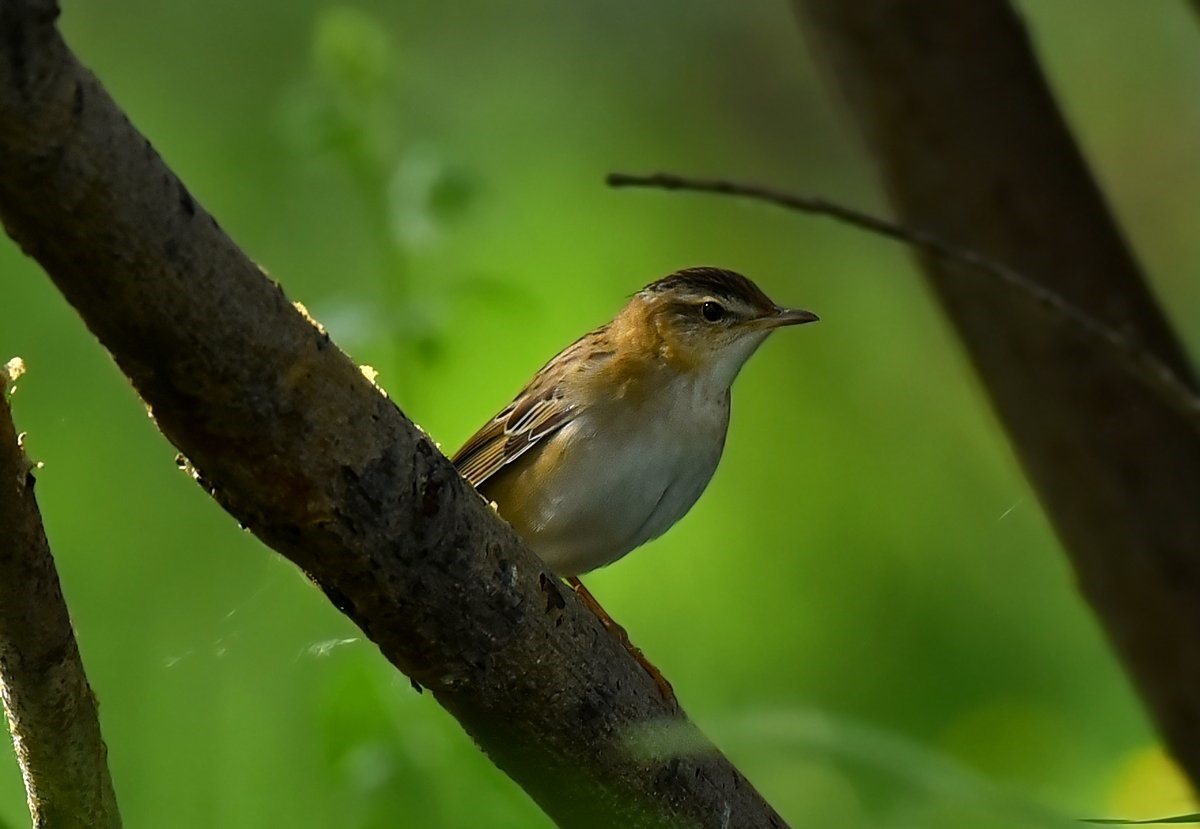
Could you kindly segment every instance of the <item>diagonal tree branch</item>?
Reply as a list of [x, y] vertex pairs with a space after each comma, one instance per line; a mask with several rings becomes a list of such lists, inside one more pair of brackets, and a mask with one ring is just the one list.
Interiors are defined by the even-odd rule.
[[0, 368], [0, 691], [25, 785], [34, 827], [60, 828], [116, 829], [121, 823], [100, 729], [96, 702], [86, 677], [34, 493], [33, 467], [21, 448], [7, 400], [8, 389], [20, 370], [17, 359]]
[[[492, 758], [563, 827], [779, 826], [783, 823], [739, 772], [676, 709], [663, 701], [653, 681], [463, 481], [439, 451], [227, 237], [66, 47], [54, 25], [59, 10], [53, 0], [0, 0], [0, 217], [9, 233], [42, 266], [138, 389], [166, 437], [186, 455], [204, 487], [244, 526], [303, 569], [401, 671], [432, 692]], [[647, 757], [629, 749], [630, 740], [661, 724], [686, 730], [687, 756]]]
[[[1051, 94], [1018, 16], [1005, 0], [898, 2], [894, 0], [792, 0], [804, 29], [846, 98], [900, 221], [1001, 261], [1151, 354], [1188, 388], [1196, 389], [1191, 367], [1124, 240]], [[964, 343], [1028, 475], [1074, 566], [1080, 585], [1129, 671], [1169, 748], [1195, 783], [1200, 776], [1200, 572], [1200, 438], [1187, 414], [1164, 401], [1088, 338], [1031, 305], [1009, 287], [942, 258], [922, 255], [924, 271]]]

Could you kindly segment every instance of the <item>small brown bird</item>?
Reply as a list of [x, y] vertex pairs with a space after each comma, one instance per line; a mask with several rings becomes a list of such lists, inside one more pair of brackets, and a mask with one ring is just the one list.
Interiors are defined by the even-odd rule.
[[[610, 563], [666, 531], [692, 507], [712, 477], [723, 450], [730, 415], [730, 387], [741, 367], [774, 329], [818, 320], [811, 311], [782, 309], [747, 277], [717, 268], [691, 268], [671, 274], [636, 293], [612, 321], [584, 335], [543, 366], [518, 396], [463, 446], [452, 460], [463, 476], [487, 498], [555, 573], [567, 578], [607, 625], [629, 642], [575, 577]], [[661, 675], [642, 660], [661, 685]]]

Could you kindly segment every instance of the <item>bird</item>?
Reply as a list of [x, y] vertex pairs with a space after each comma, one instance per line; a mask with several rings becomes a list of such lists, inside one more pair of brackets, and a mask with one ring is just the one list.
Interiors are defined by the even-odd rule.
[[612, 563], [668, 530], [694, 506], [713, 476], [724, 449], [730, 417], [732, 384], [744, 364], [775, 329], [818, 321], [811, 311], [780, 307], [748, 277], [713, 266], [677, 270], [634, 293], [611, 321], [583, 335], [544, 365], [509, 404], [465, 442], [451, 460], [459, 472], [499, 513], [553, 572], [565, 580], [673, 698], [668, 684], [583, 586], [579, 576]]

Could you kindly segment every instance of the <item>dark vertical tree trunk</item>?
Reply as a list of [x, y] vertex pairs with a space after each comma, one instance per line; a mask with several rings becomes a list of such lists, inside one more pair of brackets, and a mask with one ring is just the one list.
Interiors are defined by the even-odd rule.
[[[1193, 386], [1192, 371], [1088, 169], [1039, 68], [1022, 22], [1005, 0], [792, 0], [805, 32], [849, 104], [888, 195], [900, 219], [1013, 266], [1127, 336], [1137, 338]], [[1195, 782], [1200, 780], [1200, 438], [1193, 425], [1123, 370], [1111, 353], [1091, 347], [1070, 325], [1007, 288], [964, 268], [924, 258], [925, 273], [964, 344], [1026, 472], [1073, 563], [1079, 583], [1124, 662], [1171, 750]]]

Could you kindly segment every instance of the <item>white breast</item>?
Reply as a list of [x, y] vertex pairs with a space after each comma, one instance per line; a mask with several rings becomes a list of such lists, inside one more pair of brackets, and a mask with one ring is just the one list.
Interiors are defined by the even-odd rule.
[[728, 386], [679, 379], [680, 386], [635, 409], [621, 407], [584, 413], [550, 439], [563, 442], [568, 461], [543, 489], [547, 498], [537, 506], [529, 540], [532, 547], [555, 571], [564, 576], [576, 575], [609, 564], [647, 541], [664, 533], [694, 505], [713, 475], [723, 448], [730, 413]]

